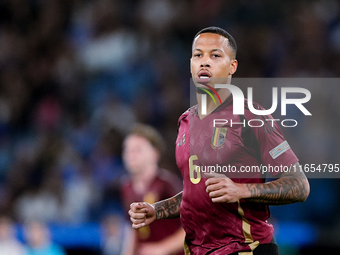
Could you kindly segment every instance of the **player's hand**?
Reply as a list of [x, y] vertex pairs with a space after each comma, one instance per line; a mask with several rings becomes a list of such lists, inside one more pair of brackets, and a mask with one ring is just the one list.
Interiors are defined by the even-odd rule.
[[151, 223], [156, 219], [155, 210], [153, 206], [148, 203], [144, 202], [140, 202], [138, 203], [133, 203], [130, 205], [130, 209], [128, 213], [129, 213], [133, 228], [138, 229], [150, 224]]
[[231, 179], [226, 176], [222, 174], [214, 173], [204, 173], [204, 176], [209, 179], [205, 182], [206, 188], [206, 192], [207, 192], [214, 203], [219, 203], [223, 202], [232, 203], [236, 202], [240, 199], [242, 198], [242, 184], [235, 183]]

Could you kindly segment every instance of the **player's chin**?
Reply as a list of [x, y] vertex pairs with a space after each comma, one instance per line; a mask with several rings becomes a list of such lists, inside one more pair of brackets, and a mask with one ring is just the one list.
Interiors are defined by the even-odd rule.
[[211, 91], [209, 87], [209, 86], [214, 87], [208, 83], [202, 84], [203, 83], [199, 83], [195, 84], [196, 86], [196, 92], [199, 94], [207, 94], [206, 90], [207, 92], [207, 90], [211, 92]]
[[211, 85], [212, 85], [212, 80], [210, 78], [206, 80], [205, 79], [201, 79], [197, 77], [193, 78], [192, 77], [193, 83], [194, 83], [196, 87], [206, 87], [206, 84]]

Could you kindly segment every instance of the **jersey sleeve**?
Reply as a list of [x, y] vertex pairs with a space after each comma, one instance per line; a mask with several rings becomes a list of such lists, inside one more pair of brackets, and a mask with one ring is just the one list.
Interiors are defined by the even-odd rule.
[[[251, 127], [258, 142], [260, 153], [260, 162], [263, 166], [267, 166], [270, 171], [271, 175], [274, 176], [282, 172], [283, 167], [289, 167], [293, 164], [299, 161], [297, 157], [284, 137], [281, 128], [273, 118], [273, 117], [269, 115], [265, 116], [258, 116], [253, 114], [249, 112], [245, 112], [245, 117], [247, 121], [256, 119], [258, 122], [252, 121], [254, 126], [258, 123], [263, 123], [263, 125], [259, 127]], [[274, 172], [273, 169], [274, 167], [276, 167]], [[269, 168], [271, 165], [272, 169]]]

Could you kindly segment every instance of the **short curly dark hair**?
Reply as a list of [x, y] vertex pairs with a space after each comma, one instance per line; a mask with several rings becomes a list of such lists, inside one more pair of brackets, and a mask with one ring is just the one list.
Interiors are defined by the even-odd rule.
[[220, 35], [228, 39], [229, 43], [230, 48], [231, 47], [234, 54], [235, 59], [236, 57], [237, 49], [237, 45], [235, 40], [232, 36], [231, 34], [230, 34], [225, 30], [219, 27], [210, 26], [212, 27], [208, 27], [201, 30], [195, 35], [194, 39], [201, 34], [206, 33], [212, 33]]

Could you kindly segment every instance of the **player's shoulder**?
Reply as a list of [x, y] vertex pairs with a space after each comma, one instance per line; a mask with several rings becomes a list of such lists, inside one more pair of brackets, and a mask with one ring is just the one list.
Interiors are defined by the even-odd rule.
[[181, 115], [179, 119], [182, 119], [187, 117], [187, 115], [188, 117], [190, 113], [194, 113], [197, 112], [198, 106], [198, 104], [195, 105], [189, 108], [183, 113]]
[[197, 104], [189, 108], [183, 113], [181, 115], [178, 120], [178, 126], [179, 126], [181, 121], [186, 118], [192, 113], [193, 113], [197, 112], [198, 106]]

